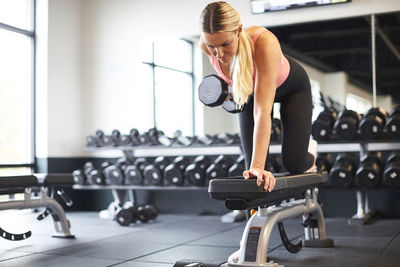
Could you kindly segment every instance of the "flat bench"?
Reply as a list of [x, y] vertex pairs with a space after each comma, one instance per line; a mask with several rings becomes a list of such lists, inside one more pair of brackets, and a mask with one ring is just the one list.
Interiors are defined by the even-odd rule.
[[[75, 183], [71, 174], [36, 174], [32, 175], [6, 176], [0, 177], [0, 195], [22, 193], [24, 194], [24, 200], [10, 200], [0, 202], [0, 210], [17, 209], [24, 209], [45, 207], [46, 208], [44, 212], [38, 216], [39, 221], [51, 213], [54, 223], [56, 232], [53, 235], [53, 237], [68, 238], [74, 238], [74, 236], [69, 232], [70, 224], [66, 217], [64, 209], [54, 198], [55, 193], [60, 196], [63, 201], [69, 206], [73, 205], [72, 201], [61, 188], [64, 187], [70, 187]], [[31, 236], [31, 231], [21, 234], [11, 234], [0, 227], [0, 236], [6, 239], [14, 241], [26, 239]], [[33, 195], [33, 192], [37, 193], [37, 197]]]
[[[199, 262], [191, 260], [183, 260], [175, 262], [174, 267], [217, 267], [238, 266], [255, 267], [268, 266], [275, 267], [281, 265], [267, 260], [268, 245], [273, 227], [277, 224], [282, 241], [287, 250], [292, 253], [296, 253], [300, 251], [303, 245], [307, 247], [333, 247], [333, 241], [326, 238], [326, 231], [324, 218], [322, 210], [318, 202], [316, 188], [322, 183], [327, 181], [327, 172], [316, 172], [296, 175], [284, 174], [273, 174], [276, 178], [276, 184], [272, 192], [268, 192], [263, 189], [263, 185], [258, 186], [255, 178], [246, 180], [241, 177], [233, 177], [214, 179], [210, 181], [208, 191], [211, 198], [224, 201], [227, 208], [231, 210], [243, 210], [258, 207], [258, 212], [251, 216], [247, 223], [243, 233], [240, 247], [239, 260], [231, 259], [223, 263], [211, 263]], [[287, 219], [302, 216], [305, 234], [305, 238], [296, 244], [292, 244], [287, 236], [282, 222]]]

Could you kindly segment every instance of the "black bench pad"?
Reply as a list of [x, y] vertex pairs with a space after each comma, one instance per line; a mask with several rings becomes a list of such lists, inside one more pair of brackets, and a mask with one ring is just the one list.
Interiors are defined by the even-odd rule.
[[69, 187], [73, 185], [74, 181], [73, 177], [71, 173], [56, 173], [42, 174], [38, 173], [34, 175], [37, 176], [42, 186], [49, 187]]
[[30, 187], [38, 186], [38, 181], [36, 177], [32, 175], [19, 175], [17, 176], [1, 176], [0, 179], [0, 194], [10, 194], [15, 193], [24, 192], [25, 188]]
[[[268, 192], [263, 189], [263, 184], [259, 187], [256, 182], [256, 178], [249, 179], [247, 180], [242, 177], [235, 177], [219, 179], [214, 179], [210, 181], [208, 191], [211, 198], [221, 200], [225, 200], [225, 203], [228, 209], [242, 209], [253, 208], [262, 205], [272, 205], [283, 200], [291, 198], [302, 197], [303, 193], [308, 189], [318, 186], [319, 184], [327, 181], [327, 172], [316, 172], [296, 175], [284, 174], [274, 174], [276, 181], [276, 185], [272, 192]], [[238, 205], [239, 202], [242, 205]]]

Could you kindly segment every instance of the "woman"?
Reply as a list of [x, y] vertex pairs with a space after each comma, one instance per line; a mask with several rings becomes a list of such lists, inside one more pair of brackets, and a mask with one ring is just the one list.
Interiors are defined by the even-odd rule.
[[237, 11], [225, 2], [215, 2], [207, 5], [202, 12], [200, 19], [202, 31], [200, 45], [202, 51], [208, 55], [213, 66], [223, 80], [232, 86], [233, 100], [244, 110], [239, 113], [240, 130], [242, 146], [246, 160], [246, 169], [243, 174], [244, 178], [257, 177], [257, 183], [259, 187], [264, 180], [264, 190], [271, 191], [275, 185], [275, 179], [271, 172], [265, 171], [265, 165], [268, 152], [271, 130], [271, 113], [274, 102], [281, 102], [282, 146], [282, 162], [286, 170], [292, 173], [301, 173], [315, 170], [316, 144], [314, 140], [311, 144], [312, 148], [308, 149], [311, 130], [312, 103], [311, 88], [308, 76], [302, 67], [292, 59], [283, 55], [278, 39], [271, 32], [264, 28], [255, 26], [243, 30], [240, 17]]

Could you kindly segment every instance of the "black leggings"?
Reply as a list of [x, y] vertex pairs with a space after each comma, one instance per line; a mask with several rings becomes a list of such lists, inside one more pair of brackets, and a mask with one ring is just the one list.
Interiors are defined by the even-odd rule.
[[[302, 173], [310, 168], [313, 164], [314, 158], [308, 151], [309, 140], [311, 131], [312, 103], [311, 88], [309, 78], [304, 69], [296, 62], [292, 59], [288, 57], [290, 68], [290, 72], [288, 77], [284, 83], [276, 90], [276, 94], [274, 102], [280, 102], [281, 125], [282, 129], [282, 163], [286, 171], [295, 174]], [[239, 119], [242, 148], [245, 156], [246, 166], [248, 170], [251, 163], [252, 155], [254, 120], [253, 114], [254, 100], [252, 95], [243, 111], [239, 113]]]

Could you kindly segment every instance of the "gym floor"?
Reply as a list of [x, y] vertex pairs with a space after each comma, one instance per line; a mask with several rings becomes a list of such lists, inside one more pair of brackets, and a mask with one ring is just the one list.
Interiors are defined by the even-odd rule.
[[[139, 223], [124, 227], [109, 219], [100, 219], [97, 212], [68, 212], [67, 216], [71, 224], [71, 232], [77, 239], [62, 239], [50, 237], [55, 228], [50, 216], [41, 222], [36, 220], [37, 213], [27, 210], [20, 211], [0, 211], [1, 227], [6, 230], [15, 233], [32, 230], [32, 237], [22, 241], [10, 241], [0, 238], [0, 266], [28, 266], [32, 267], [55, 266], [80, 266], [163, 267], [172, 266], [175, 261], [182, 259], [192, 259], [209, 262], [215, 261], [223, 262], [233, 252], [239, 248], [239, 242], [246, 222], [228, 224], [220, 222], [220, 216], [176, 215], [161, 214], [155, 221], [145, 224]], [[335, 247], [322, 249], [304, 248], [297, 254], [290, 254], [282, 245], [277, 228], [275, 226], [269, 245], [269, 259], [287, 266], [363, 266], [400, 266], [400, 220], [380, 219], [369, 225], [357, 226], [349, 226], [346, 218], [326, 218], [328, 237], [334, 239]], [[300, 217], [283, 222], [288, 236], [295, 242], [304, 235]]]

